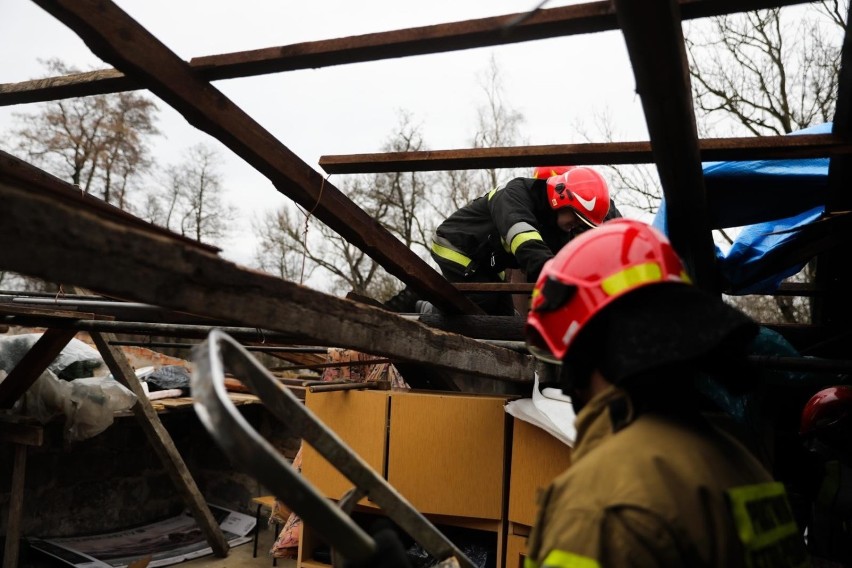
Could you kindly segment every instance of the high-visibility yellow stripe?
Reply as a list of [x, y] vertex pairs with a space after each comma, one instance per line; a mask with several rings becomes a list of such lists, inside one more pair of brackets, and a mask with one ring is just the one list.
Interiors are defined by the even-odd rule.
[[530, 558], [525, 556], [524, 561], [523, 568], [540, 568], [539, 564]]
[[526, 242], [533, 240], [543, 241], [541, 235], [536, 231], [532, 231], [524, 233], [518, 234], [512, 241], [510, 246], [512, 254], [514, 255], [519, 247]]
[[557, 550], [553, 550], [547, 556], [539, 568], [600, 568], [599, 563], [594, 559], [565, 551]]
[[662, 272], [660, 266], [654, 262], [649, 262], [643, 264], [630, 267], [608, 277], [602, 281], [601, 287], [606, 294], [610, 296], [616, 295], [633, 288], [641, 284], [658, 281], [662, 280]]
[[487, 201], [490, 201], [496, 193], [498, 191], [503, 188], [501, 187], [503, 186], [498, 186], [493, 189], [487, 194]]
[[461, 265], [466, 268], [470, 264], [472, 260], [468, 257], [458, 252], [433, 242], [431, 249], [434, 254], [442, 258]]
[[732, 488], [726, 492], [731, 505], [733, 515], [740, 539], [749, 551], [765, 548], [778, 542], [787, 536], [796, 534], [797, 527], [788, 502], [784, 486], [780, 481]]

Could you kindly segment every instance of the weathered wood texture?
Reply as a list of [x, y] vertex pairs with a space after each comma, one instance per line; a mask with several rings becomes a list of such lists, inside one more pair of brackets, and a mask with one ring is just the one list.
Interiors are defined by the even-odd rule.
[[93, 211], [60, 203], [33, 187], [21, 188], [0, 182], [0, 199], [4, 204], [4, 213], [17, 221], [0, 225], [0, 268], [51, 280], [84, 286], [101, 293], [212, 317], [299, 336], [305, 344], [343, 346], [374, 354], [468, 372], [474, 375], [512, 381], [530, 381], [533, 375], [531, 358], [468, 338], [437, 331], [383, 310], [337, 298], [261, 273], [239, 267], [208, 252], [177, 246], [175, 240], [142, 228], [117, 224]]
[[[527, 18], [522, 13], [326, 40], [194, 58], [188, 63], [206, 80], [224, 79], [401, 57], [506, 44], [616, 29], [617, 22], [610, 2], [592, 2], [583, 4], [536, 11]], [[146, 87], [144, 81], [127, 76], [114, 68], [10, 84], [0, 84], [0, 106], [132, 90]], [[724, 0], [680, 0], [684, 19], [697, 18], [775, 6], [801, 3], [805, 0]]]
[[41, 191], [48, 193], [55, 199], [67, 204], [78, 205], [97, 210], [105, 217], [117, 223], [137, 226], [172, 237], [182, 245], [218, 253], [221, 249], [217, 247], [205, 244], [177, 234], [156, 225], [143, 220], [117, 207], [89, 194], [61, 179], [5, 152], [0, 149], [0, 180], [17, 185], [38, 186]]
[[680, 255], [697, 285], [712, 291], [718, 290], [714, 247], [709, 220], [687, 62], [678, 4], [672, 0], [648, 0], [641, 2], [630, 0], [615, 0], [616, 13], [625, 38], [648, 128], [654, 158], [667, 204], [668, 231], [673, 245]]
[[91, 336], [114, 378], [136, 395], [137, 401], [132, 409], [143, 431], [162, 464], [197, 523], [216, 556], [225, 557], [230, 547], [169, 434], [160, 421], [132, 368], [120, 349], [109, 344], [117, 338], [110, 334], [93, 333]]
[[69, 343], [76, 333], [74, 330], [57, 330], [49, 329], [42, 335], [0, 384], [0, 408], [10, 408], [38, 378], [56, 358], [65, 346]]
[[281, 193], [289, 197], [372, 258], [414, 290], [450, 313], [482, 313], [481, 309], [458, 292], [439, 274], [374, 219], [299, 158], [223, 94], [193, 71], [189, 66], [112, 2], [95, 0], [35, 0], [39, 5], [66, 24], [81, 37], [95, 54], [143, 82], [157, 95], [177, 110], [194, 126], [215, 137], [269, 179]]
[[13, 468], [11, 482], [7, 532], [5, 538], [3, 566], [9, 568], [17, 568], [19, 557], [19, 544], [21, 533], [21, 525], [23, 510], [26, 460], [28, 448], [22, 444], [14, 444]]
[[[477, 169], [517, 167], [533, 167], [545, 162], [576, 165], [654, 163], [650, 141], [630, 142], [593, 143], [422, 151], [416, 152], [398, 152], [320, 156], [319, 164], [326, 172], [336, 174]], [[780, 136], [706, 139], [698, 141], [702, 161], [807, 158], [852, 154], [852, 144], [846, 139], [826, 134], [814, 135]]]

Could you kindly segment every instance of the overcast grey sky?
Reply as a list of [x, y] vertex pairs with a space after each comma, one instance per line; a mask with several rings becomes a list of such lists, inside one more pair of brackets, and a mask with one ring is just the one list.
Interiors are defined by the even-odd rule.
[[[431, 149], [470, 148], [478, 106], [486, 101], [480, 85], [492, 55], [503, 75], [506, 102], [525, 116], [524, 133], [530, 144], [582, 142], [573, 126], [579, 121], [593, 122], [593, 115], [608, 110], [622, 140], [647, 139], [640, 103], [634, 92], [634, 80], [620, 31], [495, 47], [340, 66], [216, 82], [216, 86], [318, 172], [320, 155], [377, 152], [397, 124], [400, 108], [409, 111], [421, 126], [426, 143]], [[427, 2], [324, 0], [301, 1], [279, 0], [119, 0], [118, 4], [183, 59], [200, 56], [399, 29], [523, 11], [536, 6], [538, 0], [434, 0]], [[0, 83], [18, 82], [45, 75], [39, 60], [56, 58], [84, 70], [109, 67], [95, 57], [75, 34], [29, 0], [0, 0]], [[229, 190], [227, 199], [241, 210], [241, 226], [225, 246], [224, 256], [242, 264], [250, 263], [255, 244], [249, 230], [250, 219], [287, 201], [265, 179], [213, 139], [189, 126], [181, 116], [157, 99], [161, 111], [159, 126], [165, 136], [157, 141], [155, 157], [161, 162], [177, 162], [183, 149], [202, 141], [222, 151], [224, 184]], [[35, 104], [0, 108], [0, 133], [13, 126], [12, 112], [36, 110]], [[573, 3], [553, 1], [547, 7]]]

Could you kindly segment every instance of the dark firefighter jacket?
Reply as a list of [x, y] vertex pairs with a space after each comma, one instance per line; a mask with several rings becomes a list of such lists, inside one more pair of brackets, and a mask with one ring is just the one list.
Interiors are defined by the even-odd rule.
[[[506, 268], [521, 268], [526, 274], [528, 281], [535, 281], [544, 263], [549, 259], [583, 229], [570, 234], [560, 230], [556, 223], [557, 213], [548, 205], [546, 180], [515, 178], [461, 208], [440, 224], [433, 239], [432, 254], [442, 269], [449, 268], [468, 275], [474, 272], [493, 274], [494, 278]], [[612, 204], [606, 219], [622, 216]]]
[[788, 567], [809, 565], [803, 541], [794, 521], [782, 484], [773, 482], [767, 472], [743, 446], [706, 422], [685, 423], [653, 414], [642, 414], [633, 421], [631, 406], [625, 392], [614, 386], [594, 398], [577, 416], [577, 442], [572, 454], [572, 466], [554, 481], [543, 496], [538, 518], [529, 540], [529, 554], [525, 568], [670, 567], [738, 568], [747, 566]]

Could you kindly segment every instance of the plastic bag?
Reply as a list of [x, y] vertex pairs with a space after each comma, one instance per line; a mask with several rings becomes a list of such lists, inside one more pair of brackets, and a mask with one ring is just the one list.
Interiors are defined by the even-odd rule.
[[[62, 350], [55, 360], [48, 366], [49, 370], [62, 379], [69, 380], [81, 377], [92, 377], [94, 370], [98, 368], [103, 364], [103, 360], [97, 350], [77, 339], [72, 339]], [[42, 335], [41, 333], [24, 334], [0, 337], [0, 370], [10, 372]]]
[[105, 377], [94, 377], [71, 380], [70, 407], [66, 413], [66, 421], [65, 438], [70, 441], [77, 441], [92, 437], [102, 432], [113, 423], [115, 412], [128, 410], [136, 403], [137, 398], [134, 393], [113, 379]]
[[76, 379], [72, 381], [61, 380], [52, 372], [48, 370], [43, 373], [14, 405], [13, 411], [22, 415], [31, 416], [43, 424], [60, 415], [65, 415], [64, 437], [66, 441], [73, 442], [90, 438], [102, 432], [113, 423], [114, 413], [132, 408], [137, 399], [133, 392], [111, 378], [105, 377]]

